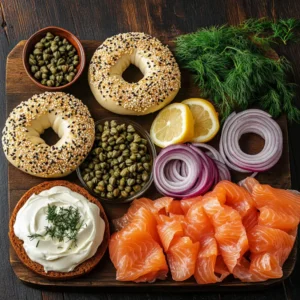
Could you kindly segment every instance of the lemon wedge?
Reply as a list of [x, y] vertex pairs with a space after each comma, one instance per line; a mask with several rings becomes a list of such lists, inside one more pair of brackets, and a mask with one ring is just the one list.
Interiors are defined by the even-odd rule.
[[215, 109], [213, 105], [208, 101], [203, 99], [197, 98], [191, 98], [186, 100], [182, 101], [182, 103], [188, 105], [192, 113], [194, 121], [194, 137], [189, 141], [196, 142], [202, 142], [202, 143], [210, 141], [217, 133], [220, 127], [218, 116], [218, 114]]
[[194, 122], [193, 118], [192, 113], [189, 108], [186, 104], [178, 103], [174, 103], [167, 106], [162, 110], [159, 113], [153, 122], [150, 131], [150, 135], [153, 142], [158, 146], [162, 148], [166, 147], [173, 144], [184, 143], [191, 140], [194, 135]]

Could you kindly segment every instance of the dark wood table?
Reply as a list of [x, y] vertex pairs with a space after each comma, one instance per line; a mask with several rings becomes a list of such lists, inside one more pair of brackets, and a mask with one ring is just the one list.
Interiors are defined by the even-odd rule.
[[[236, 24], [250, 17], [262, 17], [267, 16], [273, 19], [292, 17], [300, 19], [300, 0], [250, 0], [246, 1], [232, 0], [109, 0], [98, 1], [94, 0], [59, 0], [55, 1], [47, 0], [1, 0], [0, 5], [0, 126], [2, 130], [6, 118], [5, 101], [5, 65], [7, 54], [20, 40], [26, 39], [33, 33], [39, 29], [50, 25], [55, 25], [66, 28], [76, 34], [80, 39], [101, 40], [120, 32], [135, 31], [142, 31], [163, 39], [171, 39], [177, 35], [194, 31], [200, 27], [227, 23]], [[0, 263], [0, 299], [83, 299], [90, 298], [97, 299], [101, 298], [110, 299], [139, 299], [143, 298], [168, 299], [223, 299], [246, 299], [250, 300], [271, 299], [300, 299], [300, 259], [291, 277], [280, 285], [259, 292], [251, 291], [241, 292], [233, 291], [224, 295], [217, 292], [209, 293], [181, 293], [179, 289], [167, 294], [151, 293], [151, 290], [137, 293], [133, 290], [120, 291], [88, 289], [45, 289], [25, 285], [18, 280], [10, 267], [8, 255], [8, 220], [7, 181], [7, 162], [2, 151], [0, 151], [0, 249], [1, 256]], [[300, 124], [289, 124], [290, 157], [292, 176], [292, 188], [300, 190], [300, 141], [299, 137], [300, 129]], [[288, 47], [280, 49], [279, 53], [285, 55], [293, 62], [295, 81], [300, 86], [300, 45], [292, 44]], [[300, 88], [297, 97], [297, 102], [300, 108]]]

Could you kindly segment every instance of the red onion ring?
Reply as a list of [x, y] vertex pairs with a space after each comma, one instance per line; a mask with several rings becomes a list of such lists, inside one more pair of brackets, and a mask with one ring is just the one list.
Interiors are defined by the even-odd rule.
[[176, 145], [167, 147], [163, 149], [154, 161], [153, 174], [155, 186], [160, 193], [164, 195], [176, 198], [187, 198], [197, 196], [205, 193], [222, 178], [226, 179], [230, 178], [229, 172], [224, 164], [218, 161], [213, 159], [192, 144], [184, 145]]
[[[254, 172], [261, 172], [269, 169], [277, 163], [282, 154], [283, 142], [282, 132], [278, 124], [273, 120], [269, 114], [261, 110], [255, 109], [250, 109], [239, 113], [232, 113], [225, 122], [223, 127], [219, 147], [220, 153], [227, 166], [232, 169], [243, 173]], [[255, 133], [261, 136], [265, 141], [264, 148], [258, 154], [252, 155], [243, 152], [239, 145], [239, 138], [246, 133]]]

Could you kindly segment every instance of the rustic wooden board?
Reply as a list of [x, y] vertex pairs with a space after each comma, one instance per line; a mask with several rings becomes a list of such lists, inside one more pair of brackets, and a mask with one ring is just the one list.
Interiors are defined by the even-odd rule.
[[[207, 290], [240, 289], [252, 287], [258, 289], [280, 282], [291, 274], [295, 264], [297, 251], [295, 246], [289, 258], [286, 262], [283, 268], [284, 274], [283, 278], [259, 283], [241, 283], [240, 281], [230, 278], [222, 283], [211, 285], [201, 286], [197, 285], [193, 279], [178, 283], [169, 278], [165, 281], [161, 281], [151, 284], [147, 283], [141, 284], [117, 282], [115, 279], [115, 270], [109, 258], [107, 253], [98, 266], [89, 275], [70, 281], [50, 281], [34, 273], [25, 267], [19, 260], [12, 248], [10, 248], [10, 262], [16, 275], [24, 282], [46, 286], [67, 286], [71, 287], [75, 286], [96, 287], [136, 287], [149, 289], [164, 290], [168, 288], [179, 287], [186, 290]], [[33, 84], [26, 74], [22, 64], [22, 52], [25, 41], [21, 41], [10, 53], [7, 58], [6, 79], [7, 113], [11, 112], [13, 108], [21, 102], [30, 98], [33, 94], [40, 93], [44, 91]], [[284, 139], [283, 152], [281, 159], [274, 168], [257, 176], [258, 180], [264, 183], [270, 184], [275, 187], [286, 188], [290, 188], [291, 182], [288, 149], [288, 136], [286, 118], [283, 116], [277, 120], [283, 132]], [[9, 193], [9, 208], [10, 214], [22, 195], [30, 188], [44, 181], [43, 179], [31, 176], [20, 171], [11, 165], [9, 165], [8, 173]], [[95, 120], [115, 115], [103, 109], [94, 98], [89, 88], [87, 80], [87, 65], [85, 71], [81, 77], [74, 86], [70, 87], [66, 92], [70, 92], [83, 101], [89, 108]], [[199, 92], [191, 77], [186, 71], [182, 71], [182, 87], [175, 100], [180, 101], [192, 97], [197, 97]], [[249, 153], [257, 153], [263, 146], [263, 141], [259, 137], [250, 135], [242, 139], [241, 144], [242, 148]], [[110, 220], [120, 216], [127, 210], [129, 204], [122, 204], [114, 205], [104, 204], [108, 216]], [[83, 45], [85, 49], [88, 64], [95, 49], [100, 45], [101, 41], [83, 41]], [[139, 123], [148, 130], [156, 114], [140, 117], [129, 117], [133, 120]], [[153, 186], [145, 195], [153, 199], [159, 195]], [[80, 184], [75, 172], [64, 179]], [[245, 177], [245, 175], [234, 173], [233, 180], [237, 181]], [[219, 136], [217, 136], [211, 144], [217, 147]], [[127, 76], [139, 76], [129, 71]]]

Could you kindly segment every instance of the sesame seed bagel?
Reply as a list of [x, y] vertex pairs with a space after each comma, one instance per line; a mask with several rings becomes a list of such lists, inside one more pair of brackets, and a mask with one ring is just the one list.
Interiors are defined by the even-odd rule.
[[[104, 210], [99, 201], [88, 193], [85, 189], [67, 181], [59, 180], [53, 180], [55, 181], [44, 182], [28, 190], [21, 198], [15, 207], [12, 213], [9, 224], [9, 239], [17, 255], [21, 262], [34, 272], [49, 279], [58, 280], [66, 280], [81, 276], [91, 271], [99, 262], [103, 256], [107, 248], [110, 236], [109, 224]], [[100, 210], [100, 215], [105, 223], [105, 230], [103, 240], [94, 256], [93, 256], [77, 266], [72, 272], [59, 272], [51, 271], [45, 272], [44, 267], [40, 264], [31, 260], [28, 256], [23, 246], [23, 241], [16, 236], [14, 232], [14, 226], [18, 212], [30, 197], [33, 194], [38, 194], [55, 186], [64, 186], [82, 195], [91, 202], [98, 206]]]
[[[7, 158], [14, 166], [27, 173], [39, 177], [50, 178], [63, 177], [74, 171], [82, 162], [92, 148], [95, 136], [95, 129], [94, 122], [88, 109], [81, 101], [72, 95], [61, 92], [46, 92], [42, 94], [35, 95], [28, 100], [20, 103], [10, 114], [3, 130], [2, 143], [4, 152]], [[40, 136], [48, 127], [52, 127], [60, 139], [56, 144], [51, 146], [47, 145]]]
[[[95, 52], [91, 60], [88, 74], [90, 87], [96, 99], [104, 108], [118, 114], [127, 115], [145, 115], [156, 111], [162, 108], [173, 100], [179, 90], [181, 77], [178, 65], [171, 51], [157, 39], [149, 35], [138, 32], [131, 32], [115, 35], [105, 40], [98, 48]], [[128, 83], [122, 78], [122, 74], [131, 63], [140, 69], [144, 76], [142, 79], [135, 83]]]

